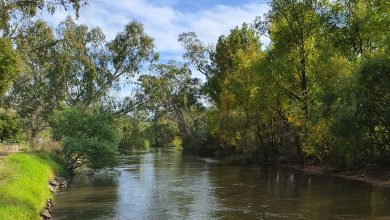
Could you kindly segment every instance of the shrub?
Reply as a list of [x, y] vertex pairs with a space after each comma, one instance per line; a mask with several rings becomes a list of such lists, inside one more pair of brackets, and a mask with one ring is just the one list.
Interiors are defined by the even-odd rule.
[[73, 171], [83, 165], [87, 165], [91, 168], [96, 169], [115, 166], [117, 161], [119, 137], [118, 132], [113, 125], [110, 115], [104, 112], [96, 111], [88, 111], [81, 108], [70, 107], [66, 107], [61, 110], [55, 112], [51, 120], [51, 125], [54, 137], [60, 140], [62, 144], [65, 161], [69, 170]]

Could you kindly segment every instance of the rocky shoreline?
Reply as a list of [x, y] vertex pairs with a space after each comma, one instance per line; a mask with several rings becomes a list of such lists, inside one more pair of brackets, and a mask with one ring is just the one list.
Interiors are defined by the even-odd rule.
[[[54, 195], [61, 189], [67, 187], [69, 180], [65, 178], [61, 177], [55, 177], [54, 179], [49, 181], [48, 183], [48, 187], [49, 189], [52, 193]], [[52, 215], [51, 217], [52, 212], [51, 210], [56, 204], [52, 199], [48, 199], [44, 208], [41, 212], [40, 214], [41, 218], [45, 220], [52, 219]]]

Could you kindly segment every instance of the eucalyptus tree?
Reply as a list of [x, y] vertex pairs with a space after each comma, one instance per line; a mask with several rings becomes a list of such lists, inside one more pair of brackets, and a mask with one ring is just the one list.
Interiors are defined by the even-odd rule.
[[81, 7], [87, 4], [89, 0], [48, 0], [50, 1], [42, 0], [0, 0], [0, 33], [5, 37], [15, 37], [21, 24], [27, 21], [35, 16], [41, 10], [46, 9], [49, 13], [53, 14], [57, 8], [62, 8], [66, 10], [70, 9], [74, 9], [77, 17]]
[[19, 117], [26, 121], [27, 126], [33, 139], [37, 136], [38, 132], [42, 130], [46, 124], [47, 118], [63, 99], [63, 95], [59, 86], [62, 79], [57, 76], [56, 66], [54, 60], [56, 59], [54, 45], [55, 37], [52, 28], [42, 21], [38, 21], [27, 26], [23, 31], [19, 33], [16, 40], [17, 48], [22, 61], [21, 65], [22, 70], [19, 76], [15, 81], [9, 95], [8, 94], [7, 100], [10, 105], [17, 113]]
[[[140, 73], [144, 68], [144, 64], [150, 63], [158, 59], [158, 54], [154, 52], [154, 46], [153, 39], [145, 33], [141, 23], [134, 21], [127, 24], [122, 32], [118, 33], [116, 37], [111, 41], [107, 41], [103, 32], [98, 28], [89, 29], [86, 25], [78, 25], [69, 17], [59, 26], [58, 33], [63, 39], [56, 44], [57, 53], [59, 58], [58, 63], [62, 72], [67, 80], [65, 101], [72, 105], [82, 104], [85, 105], [91, 105], [97, 102], [101, 102], [103, 97], [108, 96], [113, 89], [120, 90], [120, 83], [129, 83], [135, 75]], [[133, 103], [126, 98], [121, 105], [117, 104], [120, 108], [115, 110], [124, 114], [132, 109], [125, 110]]]
[[12, 46], [11, 41], [8, 39], [4, 38], [0, 38], [0, 98], [7, 92], [13, 81], [17, 76], [20, 70], [19, 67], [20, 62], [18, 54], [16, 52]]
[[203, 107], [199, 100], [200, 96], [199, 92], [200, 88], [200, 83], [199, 79], [191, 77], [191, 72], [186, 65], [180, 65], [174, 62], [170, 62], [169, 64], [159, 64], [152, 67], [152, 75], [141, 75], [138, 80], [140, 87], [138, 95], [144, 102], [146, 108], [152, 113], [155, 118], [162, 117], [167, 118], [176, 123], [183, 134], [191, 135], [195, 130], [197, 125], [200, 123], [199, 112]]
[[181, 34], [180, 34], [178, 38], [178, 40], [182, 45], [185, 50], [185, 52], [183, 56], [183, 58], [189, 62], [201, 73], [208, 79], [212, 76], [210, 74], [211, 66], [210, 55], [214, 49], [210, 46], [208, 46], [199, 39], [198, 38], [195, 32], [185, 32]]
[[[15, 83], [8, 98], [11, 104], [22, 118], [27, 119], [32, 139], [46, 126], [49, 115], [62, 103], [73, 106], [101, 106], [114, 89], [120, 89], [120, 82], [125, 82], [141, 71], [144, 65], [157, 59], [157, 55], [154, 51], [153, 39], [144, 33], [142, 24], [134, 21], [126, 25], [123, 32], [118, 33], [114, 39], [108, 42], [99, 27], [90, 29], [84, 25], [77, 25], [69, 16], [54, 32], [52, 28], [42, 21], [32, 22], [24, 30], [20, 32], [16, 40], [18, 51], [22, 54], [23, 68], [22, 73]], [[118, 104], [121, 108], [113, 109], [113, 114], [119, 113], [124, 114], [132, 110], [132, 102], [126, 100]]]

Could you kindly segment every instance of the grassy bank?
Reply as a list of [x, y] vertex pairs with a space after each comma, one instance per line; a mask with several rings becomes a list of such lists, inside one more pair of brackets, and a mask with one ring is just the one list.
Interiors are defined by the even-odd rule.
[[19, 153], [12, 155], [0, 160], [0, 219], [39, 219], [39, 213], [45, 205], [47, 199], [52, 197], [52, 195], [48, 188], [48, 180], [53, 179], [57, 175], [64, 175], [65, 170], [60, 161], [46, 153], [40, 153]]

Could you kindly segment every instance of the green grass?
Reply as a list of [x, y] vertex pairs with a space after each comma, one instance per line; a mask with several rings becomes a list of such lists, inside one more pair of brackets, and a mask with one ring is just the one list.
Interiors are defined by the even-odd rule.
[[41, 152], [37, 153], [17, 153], [0, 160], [0, 219], [9, 220], [24, 219], [39, 219], [39, 213], [45, 205], [47, 199], [52, 197], [52, 195], [48, 188], [48, 180], [53, 179], [57, 175], [65, 175], [65, 170], [60, 160], [53, 157], [46, 153]]

